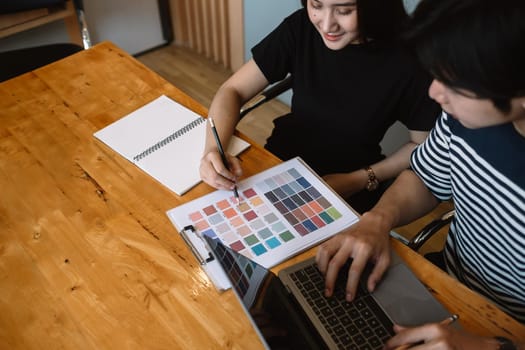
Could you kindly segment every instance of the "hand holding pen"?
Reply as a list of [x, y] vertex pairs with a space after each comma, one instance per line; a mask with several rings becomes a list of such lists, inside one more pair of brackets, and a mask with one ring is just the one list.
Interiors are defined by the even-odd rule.
[[[414, 342], [408, 343], [395, 347], [385, 345], [384, 349], [388, 349], [401, 350], [410, 349], [419, 345], [425, 344], [421, 341], [418, 342]], [[439, 323], [440, 326], [448, 326], [452, 324], [456, 321], [458, 320], [459, 316], [455, 314], [448, 317], [440, 322]], [[417, 328], [423, 332], [421, 327], [431, 327], [434, 325], [424, 325], [426, 326], [419, 327]]]
[[[226, 169], [230, 171], [230, 165], [226, 157], [226, 154], [223, 148], [213, 120], [210, 116], [208, 119], [210, 123], [211, 130], [215, 139], [217, 145], [218, 151], [221, 157], [223, 164], [224, 165]], [[236, 184], [233, 188], [233, 191], [237, 204], [239, 204], [239, 196]]]

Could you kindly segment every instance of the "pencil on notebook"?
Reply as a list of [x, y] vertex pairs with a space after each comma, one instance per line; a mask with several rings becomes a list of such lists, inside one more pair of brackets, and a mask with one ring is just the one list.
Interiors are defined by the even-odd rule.
[[[223, 148], [213, 120], [210, 116], [209, 119], [212, 132], [214, 136], [220, 156], [225, 167], [229, 170], [230, 170], [229, 162], [227, 160], [226, 155]], [[236, 184], [233, 189], [234, 194], [237, 204], [239, 204], [239, 196]]]

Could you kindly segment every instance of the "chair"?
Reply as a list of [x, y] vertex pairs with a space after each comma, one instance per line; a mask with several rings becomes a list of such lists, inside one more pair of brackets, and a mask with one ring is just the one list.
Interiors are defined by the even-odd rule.
[[288, 75], [287, 77], [271, 86], [266, 89], [242, 107], [240, 111], [240, 120], [247, 114], [256, 108], [278, 96], [292, 87], [292, 76]]
[[[73, 43], [61, 43], [45, 45], [0, 52], [0, 82], [7, 80], [24, 73], [28, 72], [85, 49], [91, 48], [91, 42], [89, 33], [85, 19], [84, 9], [82, 0], [73, 0], [75, 7], [76, 14], [81, 32], [80, 34], [83, 42], [83, 47]], [[0, 14], [12, 14], [24, 11], [39, 10], [37, 9], [48, 8], [65, 7], [66, 0], [18, 0], [16, 1], [8, 1], [0, 3]]]
[[453, 209], [446, 212], [438, 218], [429, 223], [412, 238], [405, 244], [409, 247], [417, 252], [430, 238], [442, 228], [447, 225], [451, 222], [455, 214], [455, 210]]
[[439, 251], [435, 251], [424, 253], [422, 246], [426, 243], [437, 233], [451, 222], [455, 214], [455, 210], [453, 209], [447, 211], [436, 219], [427, 224], [410, 239], [406, 238], [395, 231], [391, 231], [390, 235], [413, 250], [423, 255], [428, 260], [441, 269], [446, 271], [446, 264], [442, 253], [443, 247]]

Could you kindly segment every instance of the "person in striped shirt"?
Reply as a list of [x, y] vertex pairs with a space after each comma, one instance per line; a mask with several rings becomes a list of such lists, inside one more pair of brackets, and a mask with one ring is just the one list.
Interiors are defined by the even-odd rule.
[[[447, 271], [472, 289], [484, 295], [520, 322], [525, 322], [525, 0], [500, 0], [496, 3], [488, 0], [422, 0], [413, 14], [413, 30], [406, 35], [423, 64], [435, 77], [428, 94], [441, 105], [443, 112], [426, 141], [414, 150], [411, 156], [411, 168], [403, 172], [375, 206], [361, 217], [360, 222], [320, 246], [317, 253], [317, 262], [326, 279], [326, 295], [330, 296], [338, 271], [348, 258], [354, 258], [348, 273], [347, 299], [352, 300], [360, 275], [368, 260], [375, 264], [367, 283], [369, 290], [373, 290], [390, 263], [389, 231], [425, 215], [441, 201], [452, 199], [457, 212], [451, 224], [444, 252]], [[406, 343], [421, 343], [416, 349], [525, 349], [525, 344], [513, 344], [509, 339], [480, 337], [437, 323], [414, 328], [395, 327], [397, 334], [385, 346], [390, 349]]]

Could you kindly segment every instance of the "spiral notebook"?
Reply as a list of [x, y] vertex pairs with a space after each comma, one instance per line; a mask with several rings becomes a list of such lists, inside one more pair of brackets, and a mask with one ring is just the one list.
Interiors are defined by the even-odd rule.
[[[95, 133], [94, 136], [100, 140], [178, 195], [182, 195], [200, 182], [199, 165], [204, 148], [206, 129], [206, 119], [169, 98], [163, 95], [151, 102]], [[227, 152], [233, 155], [237, 155], [250, 146], [248, 143], [233, 135]]]

